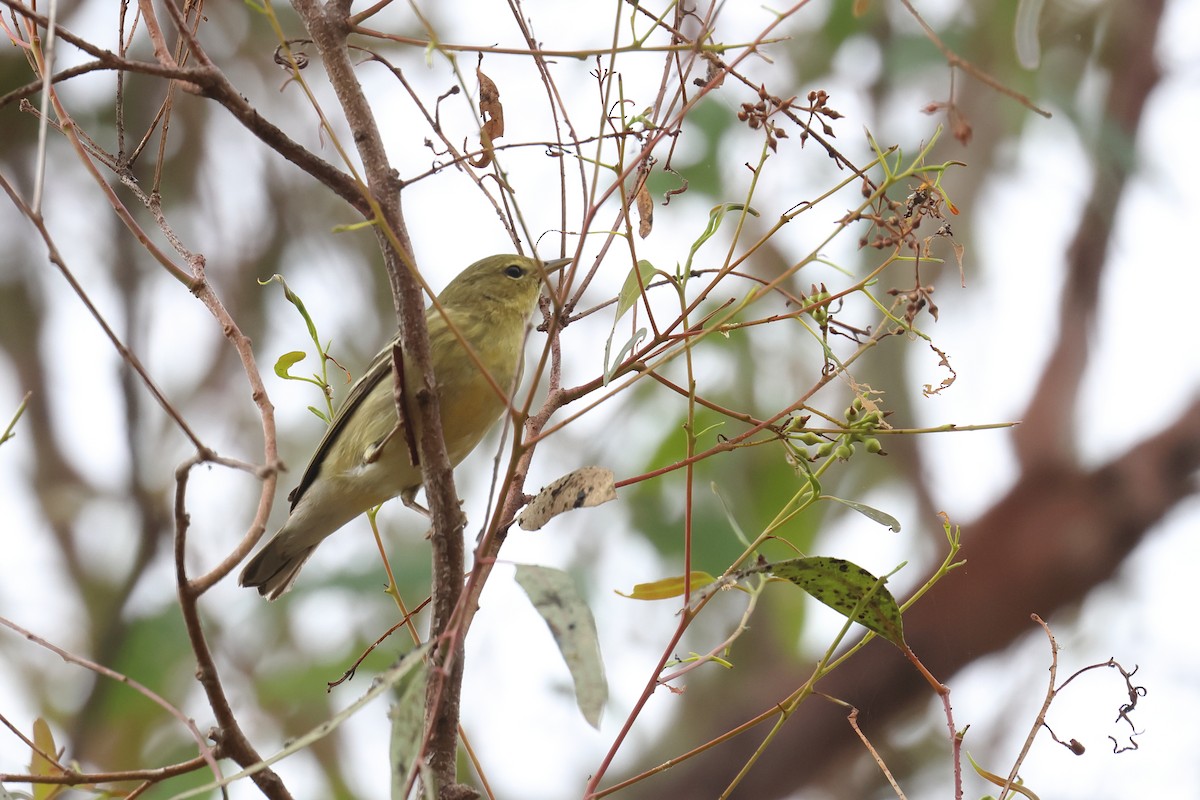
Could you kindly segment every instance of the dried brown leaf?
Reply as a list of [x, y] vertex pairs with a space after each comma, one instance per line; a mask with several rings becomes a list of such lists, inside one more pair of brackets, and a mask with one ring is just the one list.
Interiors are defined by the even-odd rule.
[[480, 113], [484, 120], [480, 133], [482, 152], [476, 160], [467, 159], [473, 167], [480, 168], [488, 166], [494, 158], [493, 142], [504, 135], [504, 114], [497, 85], [484, 73], [477, 68], [477, 76], [480, 88]]
[[646, 187], [645, 183], [642, 183], [637, 192], [636, 199], [636, 205], [639, 217], [639, 227], [638, 231], [640, 238], [645, 239], [651, 232], [653, 225], [654, 208], [650, 194]]

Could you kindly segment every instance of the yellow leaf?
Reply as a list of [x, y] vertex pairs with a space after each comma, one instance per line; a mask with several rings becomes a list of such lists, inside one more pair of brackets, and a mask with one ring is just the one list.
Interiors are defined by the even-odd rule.
[[[685, 587], [685, 576], [675, 576], [648, 583], [636, 584], [631, 592], [627, 594], [619, 591], [617, 593], [630, 599], [645, 600], [655, 600], [666, 599], [683, 595]], [[691, 589], [694, 591], [700, 587], [713, 583], [716, 579], [707, 572], [699, 571], [692, 571], [691, 576]]]

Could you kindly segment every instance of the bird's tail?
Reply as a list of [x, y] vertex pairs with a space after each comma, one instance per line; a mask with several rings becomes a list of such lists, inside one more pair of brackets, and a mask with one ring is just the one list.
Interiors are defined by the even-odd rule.
[[269, 600], [276, 600], [290, 589], [303, 565], [315, 550], [315, 545], [296, 548], [292, 546], [295, 540], [291, 537], [277, 535], [256, 555], [249, 561], [239, 577], [240, 586], [256, 588], [258, 592]]

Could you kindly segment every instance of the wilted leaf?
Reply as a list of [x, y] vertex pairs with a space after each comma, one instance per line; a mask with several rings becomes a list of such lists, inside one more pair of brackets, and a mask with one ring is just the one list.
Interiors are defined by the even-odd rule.
[[946, 368], [950, 373], [949, 377], [943, 379], [939, 386], [935, 388], [929, 384], [923, 384], [923, 394], [928, 397], [939, 394], [944, 390], [952, 385], [957, 380], [957, 373], [953, 368], [946, 353], [929, 342], [929, 346], [940, 358], [938, 365]]
[[638, 190], [636, 197], [636, 205], [639, 217], [639, 238], [646, 239], [652, 230], [654, 211], [651, 196], [644, 183], [642, 183]]
[[695, 254], [706, 241], [714, 235], [719, 228], [726, 214], [732, 211], [743, 211], [755, 217], [761, 216], [754, 208], [742, 204], [732, 203], [726, 203], [713, 207], [710, 211], [709, 221], [705, 229], [700, 236], [691, 246], [689, 256], [689, 263]]
[[404, 800], [407, 796], [404, 791], [408, 783], [410, 768], [416, 765], [419, 770], [426, 766], [419, 759], [421, 747], [425, 735], [424, 708], [426, 689], [426, 670], [420, 669], [407, 681], [394, 704], [390, 707], [388, 714], [391, 721], [391, 734], [389, 752], [391, 767], [393, 800]]
[[864, 569], [846, 560], [829, 557], [803, 557], [769, 565], [768, 571], [773, 575], [790, 581], [820, 601], [900, 647], [904, 647], [902, 616], [894, 598], [879, 579]]
[[591, 507], [616, 499], [613, 473], [608, 468], [590, 466], [578, 469], [554, 481], [540, 491], [518, 517], [518, 523], [521, 528], [529, 531], [538, 530], [554, 517], [564, 512], [584, 507]]
[[[683, 595], [685, 587], [685, 576], [673, 576], [652, 582], [636, 584], [629, 594], [617, 591], [620, 596], [640, 600], [655, 600], [666, 599]], [[691, 587], [694, 592], [698, 588], [714, 583], [716, 578], [707, 572], [699, 571], [691, 571]]]
[[480, 112], [484, 120], [480, 133], [482, 152], [477, 160], [468, 159], [473, 167], [480, 168], [488, 166], [493, 158], [493, 142], [504, 135], [504, 114], [498, 89], [493, 81], [478, 68], [477, 75], [480, 87]]
[[477, 69], [477, 75], [480, 85], [480, 110], [483, 115], [488, 118], [484, 126], [484, 135], [489, 139], [499, 138], [504, 135], [504, 126], [503, 107], [499, 100], [500, 94], [496, 85], [486, 74]]
[[516, 565], [516, 580], [529, 597], [536, 610], [549, 627], [574, 681], [577, 704], [586, 720], [594, 727], [598, 728], [608, 692], [594, 619], [590, 610], [579, 595], [573, 582], [567, 574], [557, 569], [527, 565]]

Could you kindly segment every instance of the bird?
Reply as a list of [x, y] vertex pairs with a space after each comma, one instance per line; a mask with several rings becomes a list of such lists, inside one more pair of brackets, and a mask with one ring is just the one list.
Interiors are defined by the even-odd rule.
[[[379, 352], [350, 390], [316, 448], [300, 480], [289, 495], [290, 511], [287, 521], [241, 571], [239, 585], [254, 588], [269, 600], [276, 600], [291, 588], [304, 564], [323, 540], [363, 512], [399, 495], [411, 508], [422, 483], [421, 468], [413, 463], [412, 442], [396, 414], [393, 373], [393, 350], [399, 334]], [[477, 260], [453, 279], [437, 297], [437, 304], [425, 312], [446, 451], [453, 468], [479, 444], [509, 404], [494, 388], [512, 392], [522, 359], [526, 327], [534, 310], [544, 277], [571, 262], [567, 258], [542, 263], [521, 255], [501, 254]], [[422, 377], [415, 369], [404, 371], [406, 420], [417, 420], [414, 399]], [[495, 383], [488, 381], [455, 333], [456, 328]]]

